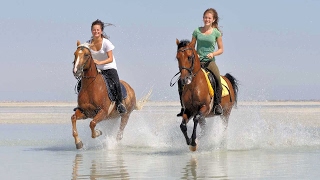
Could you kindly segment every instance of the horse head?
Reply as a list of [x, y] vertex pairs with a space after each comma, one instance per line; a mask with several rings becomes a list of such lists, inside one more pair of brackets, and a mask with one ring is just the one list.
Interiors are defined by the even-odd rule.
[[176, 39], [176, 43], [178, 47], [176, 57], [178, 61], [180, 74], [181, 83], [184, 85], [185, 84], [190, 84], [192, 81], [192, 79], [196, 74], [195, 70], [199, 71], [198, 70], [199, 68], [195, 66], [199, 66], [199, 64], [201, 64], [196, 62], [200, 60], [199, 59], [195, 49], [195, 44], [196, 42], [194, 38], [192, 42], [191, 42], [187, 40], [183, 40], [179, 41], [180, 40]]
[[76, 78], [81, 78], [79, 77], [84, 76], [84, 72], [90, 68], [90, 60], [92, 60], [92, 58], [89, 46], [91, 45], [87, 43], [85, 43], [81, 44], [80, 41], [77, 41], [77, 48], [74, 54], [73, 71], [73, 73]]

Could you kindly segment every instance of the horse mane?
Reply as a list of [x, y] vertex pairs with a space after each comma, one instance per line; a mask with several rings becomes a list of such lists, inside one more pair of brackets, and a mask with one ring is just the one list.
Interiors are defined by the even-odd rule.
[[182, 39], [178, 45], [178, 49], [182, 48], [180, 47], [185, 47], [191, 42], [189, 40], [185, 39], [183, 41]]

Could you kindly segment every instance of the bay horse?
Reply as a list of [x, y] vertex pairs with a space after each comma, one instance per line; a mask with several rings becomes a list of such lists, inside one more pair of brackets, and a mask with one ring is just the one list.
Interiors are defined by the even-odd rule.
[[120, 80], [120, 83], [125, 87], [127, 94], [126, 98], [121, 102], [126, 106], [127, 112], [120, 115], [116, 109], [115, 102], [110, 100], [108, 96], [108, 89], [105, 82], [103, 75], [97, 69], [92, 57], [89, 47], [89, 43], [80, 44], [80, 41], [77, 41], [77, 48], [74, 54], [73, 69], [73, 74], [77, 79], [81, 79], [81, 88], [78, 94], [77, 104], [78, 104], [73, 115], [71, 117], [73, 135], [75, 143], [77, 149], [81, 149], [84, 145], [78, 135], [78, 132], [76, 126], [76, 120], [83, 119], [92, 118], [92, 121], [90, 122], [91, 134], [92, 138], [96, 138], [103, 133], [99, 130], [95, 129], [97, 123], [103, 120], [112, 119], [117, 119], [121, 117], [120, 127], [117, 134], [117, 141], [121, 140], [123, 136], [123, 132], [128, 120], [131, 113], [134, 109], [141, 109], [146, 101], [147, 101], [151, 93], [151, 89], [147, 95], [146, 95], [137, 103], [135, 93], [133, 89], [126, 81]]
[[[195, 151], [197, 149], [196, 136], [196, 129], [199, 122], [201, 129], [203, 129], [205, 125], [205, 117], [211, 117], [215, 116], [214, 112], [212, 111], [214, 98], [212, 94], [210, 95], [207, 77], [205, 76], [205, 72], [201, 70], [201, 65], [199, 57], [195, 49], [195, 45], [196, 41], [194, 40], [190, 42], [186, 40], [180, 42], [177, 38], [176, 43], [178, 47], [176, 58], [178, 61], [180, 77], [179, 78], [183, 86], [183, 89], [181, 97], [181, 102], [185, 109], [182, 115], [182, 121], [180, 125], [181, 130], [191, 151]], [[225, 76], [221, 76], [226, 82], [229, 89], [229, 94], [221, 98], [221, 105], [223, 110], [223, 114], [220, 114], [226, 129], [228, 124], [228, 120], [233, 106], [237, 103], [238, 86], [238, 82], [231, 74], [227, 73]], [[188, 136], [187, 131], [187, 124], [192, 116], [194, 123], [192, 134], [190, 139]]]

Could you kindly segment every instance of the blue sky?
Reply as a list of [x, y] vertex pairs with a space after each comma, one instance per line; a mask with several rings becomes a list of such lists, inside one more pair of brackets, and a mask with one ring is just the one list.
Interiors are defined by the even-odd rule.
[[191, 34], [195, 28], [202, 25], [202, 15], [205, 9], [212, 7], [218, 11], [225, 50], [223, 54], [217, 57], [217, 61], [221, 74], [230, 73], [240, 81], [239, 100], [320, 100], [320, 74], [319, 70], [320, 44], [320, 1], [313, 0], [287, 0], [279, 1], [275, 0], [263, 1], [246, 0], [242, 1], [212, 1], [172, 0], [153, 1], [149, 0], [131, 1], [65, 1], [59, 0], [46, 2], [34, 1], [11, 0], [3, 3], [0, 8], [1, 69], [0, 74], [0, 101], [76, 101], [76, 96], [74, 88], [76, 81], [72, 74], [72, 62], [77, 40], [85, 41], [91, 36], [90, 27], [93, 20], [100, 19], [106, 22], [112, 23], [117, 27], [109, 27], [105, 29], [115, 47], [114, 54], [117, 60], [118, 70], [120, 78], [128, 82], [135, 90], [138, 98], [148, 91], [152, 86], [154, 90], [151, 100], [158, 101], [178, 101], [177, 86], [170, 87], [169, 83], [174, 74], [178, 72], [178, 65], [175, 59], [176, 51], [175, 39], [191, 39]]

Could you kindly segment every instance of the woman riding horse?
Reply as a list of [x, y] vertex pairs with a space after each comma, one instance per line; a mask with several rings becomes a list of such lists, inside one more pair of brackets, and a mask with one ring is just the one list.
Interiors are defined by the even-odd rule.
[[[176, 40], [178, 47], [177, 53], [176, 57], [178, 61], [181, 84], [183, 87], [181, 94], [181, 103], [184, 110], [182, 114], [182, 121], [180, 125], [180, 128], [184, 135], [188, 146], [190, 144], [190, 150], [195, 151], [197, 147], [196, 138], [196, 129], [199, 122], [202, 129], [205, 125], [205, 117], [211, 117], [215, 115], [213, 111], [212, 112], [213, 106], [214, 94], [210, 90], [211, 85], [208, 80], [206, 72], [203, 71], [201, 67], [200, 60], [194, 47], [197, 40], [193, 39], [192, 42], [186, 41], [182, 41]], [[227, 73], [225, 76], [221, 76], [226, 83], [228, 94], [221, 98], [221, 104], [223, 111], [220, 117], [222, 118], [226, 128], [227, 127], [229, 115], [233, 106], [237, 101], [237, 97], [238, 87], [237, 80], [231, 75]], [[187, 124], [192, 116], [193, 118], [194, 124], [191, 138], [188, 137], [187, 130]]]
[[[114, 45], [107, 38], [107, 37], [104, 32], [105, 22], [104, 24], [101, 20], [97, 19], [96, 21], [92, 22], [91, 29], [92, 34], [92, 38], [86, 42], [90, 44], [89, 48], [90, 47], [91, 54], [95, 63], [97, 67], [105, 77], [106, 78], [111, 79], [113, 84], [114, 84], [116, 92], [116, 105], [117, 109], [120, 114], [126, 112], [126, 107], [123, 105], [122, 100], [123, 99], [121, 89], [119, 78], [117, 71], [117, 67], [115, 58], [113, 54]], [[81, 82], [79, 82], [78, 85], [81, 85]], [[80, 87], [77, 88], [80, 89]]]
[[[215, 94], [214, 109], [213, 109], [216, 115], [222, 115], [221, 99], [222, 87], [220, 77], [220, 72], [215, 62], [215, 57], [223, 53], [223, 49], [222, 34], [219, 29], [218, 26], [219, 19], [217, 11], [215, 9], [209, 8], [203, 14], [203, 21], [204, 25], [203, 27], [199, 27], [195, 29], [192, 35], [192, 41], [196, 40], [197, 44], [197, 52], [200, 58], [201, 63], [202, 67], [209, 69], [213, 73], [215, 77], [216, 85]], [[182, 87], [181, 82], [178, 82], [178, 88], [180, 97], [182, 92]], [[182, 107], [180, 113], [176, 116], [180, 116], [183, 114], [184, 108]], [[217, 44], [218, 49], [215, 52], [215, 44]]]

